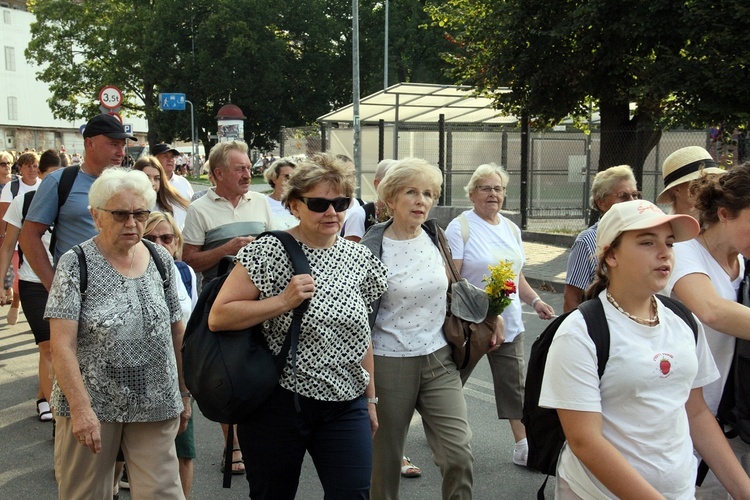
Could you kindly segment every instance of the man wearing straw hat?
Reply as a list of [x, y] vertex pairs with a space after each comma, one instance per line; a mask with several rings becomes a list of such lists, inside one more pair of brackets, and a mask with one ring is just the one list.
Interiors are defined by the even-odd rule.
[[685, 214], [698, 217], [694, 210], [694, 202], [690, 195], [689, 190], [690, 181], [697, 179], [705, 174], [723, 174], [725, 170], [719, 167], [709, 153], [703, 148], [699, 146], [690, 146], [679, 149], [668, 156], [663, 163], [662, 170], [665, 188], [658, 196], [656, 202], [662, 204], [667, 204], [671, 206], [671, 212], [675, 214]]

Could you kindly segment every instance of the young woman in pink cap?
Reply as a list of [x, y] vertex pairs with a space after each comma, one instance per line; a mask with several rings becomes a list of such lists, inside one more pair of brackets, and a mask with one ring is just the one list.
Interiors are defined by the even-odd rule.
[[590, 300], [601, 300], [610, 334], [609, 358], [601, 379], [598, 373], [596, 349], [580, 311], [574, 311], [561, 324], [550, 347], [539, 405], [557, 409], [567, 440], [559, 457], [557, 468], [556, 499], [594, 498], [683, 499], [694, 498], [697, 461], [693, 454], [693, 446], [720, 472], [722, 482], [737, 499], [750, 497], [750, 480], [737, 461], [702, 397], [702, 387], [718, 377], [718, 372], [709, 352], [703, 328], [698, 324], [696, 335], [688, 324], [654, 295], [666, 286], [674, 264], [673, 242], [692, 239], [698, 232], [698, 223], [688, 215], [666, 215], [649, 201], [635, 200], [614, 205], [601, 219], [597, 233], [598, 276], [587, 294]]

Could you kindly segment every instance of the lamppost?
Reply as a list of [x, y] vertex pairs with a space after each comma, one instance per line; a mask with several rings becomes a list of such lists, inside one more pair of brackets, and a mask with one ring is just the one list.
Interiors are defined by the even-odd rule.
[[384, 40], [385, 38], [384, 47], [384, 90], [388, 89], [388, 71], [389, 55], [388, 51], [389, 47], [389, 1], [385, 0], [385, 17]]
[[352, 50], [353, 58], [353, 159], [355, 166], [356, 192], [358, 198], [361, 194], [361, 138], [360, 134], [361, 130], [360, 121], [360, 83], [359, 60], [359, 39], [358, 16], [358, 0], [352, 0], [352, 24], [353, 31], [352, 42], [353, 46]]

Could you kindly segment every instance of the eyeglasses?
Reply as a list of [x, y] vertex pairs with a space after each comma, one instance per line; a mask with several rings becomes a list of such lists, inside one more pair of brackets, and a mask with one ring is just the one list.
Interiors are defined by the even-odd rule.
[[621, 202], [642, 199], [642, 193], [639, 191], [632, 192], [620, 192], [615, 194], [615, 197]]
[[477, 186], [476, 189], [484, 194], [489, 194], [494, 191], [496, 194], [500, 194], [504, 192], [506, 188], [503, 186], [490, 186], [485, 185], [481, 186]]
[[300, 197], [301, 201], [306, 204], [309, 210], [319, 213], [323, 213], [327, 211], [330, 205], [332, 206], [336, 212], [342, 212], [347, 210], [351, 202], [351, 197], [340, 197], [330, 200], [325, 198], [305, 197]]
[[129, 217], [132, 215], [134, 219], [138, 222], [145, 222], [148, 218], [151, 212], [148, 210], [141, 210], [132, 212], [120, 210], [111, 210], [100, 208], [97, 209], [108, 212], [112, 215], [114, 220], [119, 223], [123, 223], [129, 220]]
[[9, 162], [0, 162], [0, 166], [7, 167], [11, 165], [11, 163]]
[[175, 235], [173, 234], [153, 235], [150, 234], [142, 236], [149, 241], [156, 243], [159, 239], [164, 245], [170, 245], [174, 241]]

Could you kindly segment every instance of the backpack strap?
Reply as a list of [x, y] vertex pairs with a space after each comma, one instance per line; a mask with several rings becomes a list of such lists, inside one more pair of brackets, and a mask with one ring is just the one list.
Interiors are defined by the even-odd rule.
[[188, 295], [192, 297], [192, 275], [189, 266], [185, 262], [181, 261], [175, 260], [175, 264], [180, 273], [181, 279], [188, 293]]
[[463, 214], [459, 214], [457, 218], [459, 221], [461, 232], [461, 234], [464, 245], [466, 245], [470, 235], [470, 230], [467, 218]]
[[16, 178], [11, 181], [11, 183], [10, 187], [12, 196], [14, 199], [18, 194], [20, 187], [20, 179]]
[[[296, 357], [298, 338], [301, 327], [302, 319], [309, 305], [310, 299], [306, 299], [293, 310], [292, 321], [289, 330], [277, 359], [277, 365], [280, 369], [286, 361], [287, 354], [291, 349], [293, 379], [295, 388], [294, 393], [295, 408], [298, 413], [301, 412], [298, 395], [296, 390], [297, 382], [297, 376]], [[285, 231], [274, 230], [262, 233], [255, 238], [257, 239], [267, 235], [271, 235], [279, 239], [283, 245], [291, 261], [294, 274], [310, 274], [310, 269], [309, 262], [298, 242], [291, 234]]]
[[161, 277], [162, 283], [164, 288], [167, 289], [169, 286], [168, 275], [163, 262], [156, 249], [155, 244], [147, 240], [142, 239], [142, 241], [149, 251], [154, 262]]
[[24, 221], [27, 215], [32, 201], [36, 192], [36, 190], [25, 193], [24, 198], [22, 209], [22, 222]]
[[584, 302], [579, 305], [578, 309], [581, 313], [586, 323], [588, 333], [594, 342], [597, 354], [598, 373], [601, 380], [609, 357], [610, 343], [610, 334], [602, 302], [598, 296]]
[[78, 259], [79, 267], [79, 272], [80, 276], [79, 281], [79, 287], [82, 300], [85, 293], [87, 289], [88, 282], [87, 271], [87, 265], [85, 255], [80, 244], [72, 247], [72, 249], [76, 254]]
[[[79, 266], [80, 282], [79, 287], [82, 298], [87, 290], [88, 283], [87, 264], [85, 255], [80, 244], [72, 247], [78, 258]], [[148, 249], [153, 260], [161, 277], [164, 289], [169, 288], [168, 276], [163, 262], [156, 249], [153, 243], [147, 240], [142, 240]]]
[[[30, 206], [36, 192], [35, 190], [25, 193], [23, 200], [22, 211], [22, 217], [21, 222], [25, 221]], [[24, 262], [23, 257], [23, 253], [19, 244], [18, 248], [18, 252], [19, 266]]]
[[52, 234], [49, 248], [50, 252], [54, 257], [57, 238], [56, 235], [59, 217], [59, 213], [61, 208], [66, 202], [75, 181], [80, 170], [80, 166], [77, 165], [64, 168], [60, 177], [57, 190], [58, 199], [57, 210], [52, 230]]

